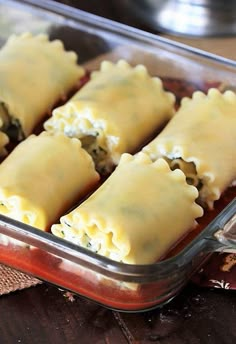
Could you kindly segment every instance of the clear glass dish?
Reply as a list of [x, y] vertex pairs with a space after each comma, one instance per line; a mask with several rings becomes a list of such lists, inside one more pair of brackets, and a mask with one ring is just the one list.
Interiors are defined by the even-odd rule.
[[[236, 248], [236, 187], [230, 187], [216, 204], [214, 211], [207, 212], [201, 220], [199, 226], [174, 248], [163, 261], [147, 265], [131, 265], [115, 262], [46, 233], [0, 215], [0, 262], [60, 287], [71, 291], [95, 301], [107, 307], [122, 311], [144, 311], [158, 306], [172, 299], [189, 280], [192, 275], [210, 256], [214, 250], [231, 250]], [[190, 93], [196, 88], [203, 90], [215, 85], [226, 88], [236, 88], [236, 62], [197, 50], [124, 25], [120, 24], [47, 0], [37, 2], [30, 0], [22, 1], [0, 0], [0, 44], [2, 45], [10, 34], [28, 31], [35, 33], [48, 33], [52, 39], [59, 38], [64, 42], [66, 48], [78, 51], [80, 64], [84, 64], [89, 71], [98, 68], [102, 60], [107, 59], [115, 61], [122, 57], [134, 65], [140, 63], [145, 64], [151, 74], [159, 76], [165, 80], [167, 85], [171, 81], [181, 85], [186, 84]], [[25, 244], [13, 244], [12, 238]]]

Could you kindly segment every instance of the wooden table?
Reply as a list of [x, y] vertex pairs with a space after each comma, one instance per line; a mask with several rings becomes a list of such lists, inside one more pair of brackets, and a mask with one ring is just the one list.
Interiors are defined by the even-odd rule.
[[[162, 308], [145, 313], [134, 314], [120, 313], [106, 309], [90, 301], [77, 297], [72, 300], [66, 297], [64, 292], [59, 290], [55, 287], [44, 284], [0, 297], [0, 344], [47, 344], [51, 343], [60, 344], [93, 344], [107, 343], [113, 344], [134, 343], [181, 344], [236, 344], [236, 292], [216, 289], [203, 289], [189, 283], [179, 296], [170, 303]], [[134, 25], [139, 26], [119, 11], [113, 9], [114, 1], [105, 0], [75, 1], [63, 1], [63, 2], [91, 12]], [[196, 46], [203, 45], [210, 51], [214, 52], [214, 42], [218, 54], [227, 55], [225, 47], [229, 45], [229, 39], [218, 39], [210, 40], [201, 39], [187, 42]], [[236, 58], [236, 49], [229, 49], [228, 53], [230, 58]], [[235, 38], [230, 38], [231, 42], [236, 42]]]
[[104, 308], [84, 299], [77, 297], [72, 301], [65, 297], [63, 292], [54, 287], [44, 284], [39, 286], [0, 297], [0, 308], [1, 312], [0, 323], [0, 344], [15, 344], [19, 343], [26, 344], [103, 344], [147, 343], [166, 344], [236, 344], [236, 329], [235, 325], [236, 313], [236, 293], [223, 290], [204, 290], [189, 284], [181, 294], [169, 304], [160, 309], [145, 313], [133, 314], [115, 312]]

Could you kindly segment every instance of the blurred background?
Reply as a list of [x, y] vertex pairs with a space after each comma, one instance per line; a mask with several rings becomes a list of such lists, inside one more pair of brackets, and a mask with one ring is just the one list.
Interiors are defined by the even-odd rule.
[[123, 23], [169, 38], [232, 59], [236, 60], [236, 0], [91, 0], [87, 1], [81, 0], [56, 0], [59, 2]]

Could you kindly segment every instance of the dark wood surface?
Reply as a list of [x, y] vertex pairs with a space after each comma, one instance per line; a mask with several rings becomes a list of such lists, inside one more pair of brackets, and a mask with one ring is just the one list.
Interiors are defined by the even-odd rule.
[[47, 343], [64, 344], [122, 344], [129, 343], [184, 344], [236, 344], [236, 338], [236, 294], [230, 291], [201, 289], [190, 283], [181, 294], [170, 303], [162, 308], [143, 313], [120, 313], [106, 309], [90, 301], [77, 297], [72, 300], [65, 296], [65, 292], [61, 291], [54, 287], [44, 284], [0, 297], [0, 308], [1, 312], [0, 323], [0, 344], [7, 344], [19, 343], [28, 344], [43, 344]]
[[[43, 344], [47, 343], [64, 344], [88, 344], [92, 343], [97, 344], [104, 343], [108, 344], [139, 343], [176, 344], [236, 344], [236, 293], [232, 291], [213, 289], [203, 289], [189, 283], [179, 296], [163, 308], [144, 313], [132, 314], [115, 312], [104, 308], [90, 301], [77, 297], [72, 300], [66, 297], [64, 292], [55, 287], [44, 284], [25, 290], [0, 297], [0, 344], [12, 344], [16, 343], [29, 344]], [[115, 1], [103, 0], [77, 1], [63, 1], [64, 3], [113, 19], [133, 25], [139, 26], [138, 22], [130, 21], [126, 14], [114, 8]]]

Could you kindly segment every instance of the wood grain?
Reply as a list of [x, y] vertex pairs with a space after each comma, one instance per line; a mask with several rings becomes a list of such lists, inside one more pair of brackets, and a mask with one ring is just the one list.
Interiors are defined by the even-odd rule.
[[148, 343], [167, 344], [234, 344], [236, 340], [235, 320], [236, 316], [236, 293], [224, 290], [215, 290], [202, 289], [190, 284], [183, 291], [179, 296], [170, 303], [159, 309], [143, 313], [121, 313], [112, 311], [102, 307], [90, 301], [77, 297], [71, 299], [65, 297], [65, 293], [52, 286], [44, 284], [0, 297], [1, 318], [0, 322], [1, 344], [21, 343], [26, 344], [48, 344], [52, 343], [61, 344], [123, 344], [127, 343], [144, 344]]

